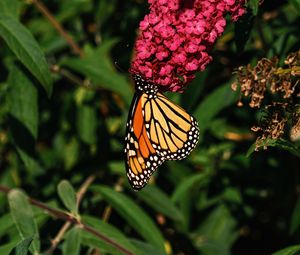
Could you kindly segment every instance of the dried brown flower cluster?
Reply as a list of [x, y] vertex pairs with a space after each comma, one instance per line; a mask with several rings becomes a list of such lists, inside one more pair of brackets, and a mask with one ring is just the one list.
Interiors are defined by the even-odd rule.
[[[279, 61], [277, 57], [270, 59], [264, 58], [259, 61], [256, 66], [252, 67], [249, 65], [240, 67], [236, 70], [237, 80], [232, 84], [232, 88], [235, 92], [239, 87], [241, 95], [250, 99], [249, 106], [252, 108], [259, 108], [264, 107], [264, 115], [258, 126], [252, 127], [252, 131], [258, 132], [261, 134], [257, 139], [257, 149], [261, 141], [265, 140], [266, 138], [277, 139], [281, 137], [285, 133], [286, 129], [287, 123], [291, 123], [292, 127], [290, 131], [291, 140], [297, 140], [300, 135], [300, 114], [299, 107], [300, 91], [299, 87], [300, 75], [300, 49], [299, 51], [289, 54], [287, 58], [285, 59], [283, 68], [279, 66]], [[272, 100], [270, 104], [265, 103], [267, 94], [271, 95]], [[242, 106], [243, 104], [240, 99], [237, 106]]]
[[283, 135], [285, 130], [285, 126], [287, 122], [289, 119], [289, 114], [285, 113], [288, 105], [285, 103], [274, 103], [271, 105], [267, 105], [264, 110], [263, 114], [264, 114], [260, 121], [259, 126], [255, 126], [251, 128], [252, 131], [257, 132], [261, 132], [262, 134], [259, 138], [259, 140], [265, 140], [266, 138], [277, 139]]
[[295, 122], [290, 131], [290, 137], [292, 141], [296, 141], [300, 140], [300, 118], [298, 114], [298, 119], [295, 120]]

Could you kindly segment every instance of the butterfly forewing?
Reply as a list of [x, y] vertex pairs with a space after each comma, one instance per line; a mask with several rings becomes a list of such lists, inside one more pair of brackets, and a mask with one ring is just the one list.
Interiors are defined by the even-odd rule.
[[127, 129], [125, 141], [126, 167], [127, 175], [130, 183], [134, 190], [138, 190], [145, 186], [149, 179], [152, 174], [156, 169], [163, 161], [158, 155], [156, 151], [153, 147], [148, 137], [144, 123], [144, 119], [142, 107], [144, 99], [147, 94], [142, 94], [140, 95], [135, 95], [131, 108], [131, 113], [129, 116], [127, 123]]

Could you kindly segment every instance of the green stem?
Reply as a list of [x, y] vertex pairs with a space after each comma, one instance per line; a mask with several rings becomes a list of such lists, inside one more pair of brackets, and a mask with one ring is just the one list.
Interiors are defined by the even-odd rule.
[[283, 68], [279, 67], [274, 73], [274, 74], [279, 75], [287, 74], [292, 72], [297, 73], [299, 74], [300, 72], [300, 66], [294, 66], [290, 68]]

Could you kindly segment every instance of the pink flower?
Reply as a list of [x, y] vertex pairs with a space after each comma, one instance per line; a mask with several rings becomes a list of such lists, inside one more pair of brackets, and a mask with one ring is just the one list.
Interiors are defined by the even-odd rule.
[[192, 20], [195, 16], [195, 11], [190, 9], [186, 9], [180, 13], [179, 16], [179, 20], [184, 23], [185, 23], [190, 20]]
[[187, 57], [186, 58], [186, 53], [183, 49], [182, 47], [181, 50], [177, 53], [179, 54], [174, 54], [173, 59], [172, 57], [172, 61], [176, 64], [184, 63], [186, 61]]
[[146, 78], [151, 78], [152, 76], [152, 71], [151, 67], [150, 67], [146, 65], [147, 66], [139, 66], [139, 68], [140, 72], [144, 74]]
[[243, 7], [245, 0], [148, 0], [150, 7], [150, 12], [140, 23], [140, 33], [135, 44], [136, 54], [130, 69], [131, 73], [137, 73], [154, 82], [164, 90], [175, 91], [182, 91], [185, 85], [192, 80], [193, 80], [197, 71], [203, 71], [212, 59], [209, 53], [218, 37], [220, 37], [224, 31], [226, 24], [225, 15], [230, 12], [232, 21], [235, 21], [246, 12]]
[[194, 42], [190, 41], [184, 45], [184, 48], [187, 53], [196, 53], [198, 49], [198, 45], [193, 43]]
[[163, 46], [159, 46], [157, 50], [156, 55], [155, 55], [157, 59], [161, 61], [162, 60], [167, 57], [168, 57], [169, 53], [169, 51]]
[[172, 52], [176, 51], [181, 44], [183, 39], [184, 38], [182, 38], [177, 34], [175, 34], [174, 37], [169, 38], [163, 41], [164, 45]]
[[194, 71], [198, 69], [198, 61], [195, 59], [194, 59], [190, 62], [189, 62], [185, 65], [185, 69], [188, 71]]
[[169, 64], [165, 64], [167, 65], [161, 67], [159, 74], [162, 76], [170, 75], [169, 74], [173, 71], [174, 67], [171, 65]]
[[140, 22], [140, 30], [146, 30], [149, 26], [150, 25], [147, 18], [144, 19], [144, 20]]
[[226, 22], [224, 18], [223, 17], [221, 18], [217, 21], [215, 25], [215, 29], [216, 29], [218, 34], [224, 33], [223, 32], [226, 25]]

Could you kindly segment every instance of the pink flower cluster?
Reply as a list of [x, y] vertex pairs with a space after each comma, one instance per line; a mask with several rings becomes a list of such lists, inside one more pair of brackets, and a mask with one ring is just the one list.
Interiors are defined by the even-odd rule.
[[150, 12], [140, 23], [140, 33], [135, 45], [136, 54], [131, 67], [131, 73], [141, 75], [148, 80], [160, 85], [165, 90], [174, 91], [181, 91], [184, 86], [194, 78], [196, 72], [204, 70], [206, 66], [212, 59], [209, 52], [217, 38], [223, 33], [226, 23], [225, 17], [226, 13], [231, 13], [232, 20], [236, 21], [245, 11], [243, 7], [245, 0], [148, 0], [150, 7]]

